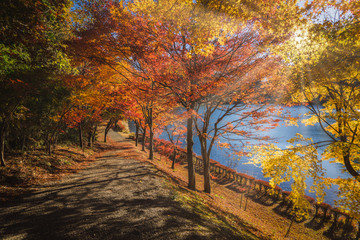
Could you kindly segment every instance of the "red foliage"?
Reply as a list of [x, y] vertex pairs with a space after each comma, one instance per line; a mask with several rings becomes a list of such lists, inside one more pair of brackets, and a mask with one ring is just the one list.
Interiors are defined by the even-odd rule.
[[315, 204], [321, 208], [326, 209], [332, 209], [332, 206], [326, 203], [322, 202], [323, 203], [317, 203]]
[[314, 203], [315, 201], [316, 200], [312, 197], [305, 195], [304, 197], [308, 202], [309, 200], [310, 204]]

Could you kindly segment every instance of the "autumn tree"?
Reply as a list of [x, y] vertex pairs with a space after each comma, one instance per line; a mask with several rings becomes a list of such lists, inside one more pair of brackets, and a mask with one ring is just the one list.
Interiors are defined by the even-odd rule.
[[[156, 76], [156, 71], [153, 69], [156, 65], [155, 61], [146, 58], [144, 59], [137, 59], [136, 63], [130, 61], [133, 65], [136, 64], [136, 67], [134, 67], [133, 72], [135, 76], [132, 77], [131, 85], [129, 87], [131, 93], [131, 97], [136, 103], [140, 109], [142, 114], [142, 118], [144, 122], [147, 126], [143, 128], [144, 135], [143, 137], [145, 141], [146, 129], [147, 127], [149, 131], [149, 159], [153, 161], [154, 155], [154, 131], [157, 126], [156, 121], [173, 105], [173, 101], [171, 101], [171, 98], [164, 96], [167, 94], [161, 86], [157, 85], [154, 79]], [[136, 119], [137, 124], [141, 126], [141, 123], [140, 119]]]
[[[231, 92], [229, 88], [225, 86], [236, 82], [241, 74], [244, 76], [250, 72], [251, 64], [246, 62], [255, 61], [253, 67], [257, 64], [257, 59], [265, 59], [267, 54], [262, 57], [259, 49], [258, 53], [251, 44], [264, 46], [263, 41], [269, 41], [268, 38], [256, 38], [251, 28], [254, 22], [247, 22], [250, 18], [246, 18], [233, 20], [225, 14], [206, 8], [201, 3], [174, 1], [161, 1], [157, 3], [150, 1], [136, 1], [127, 5], [131, 15], [122, 8], [114, 8], [113, 15], [119, 25], [113, 42], [119, 49], [124, 52], [124, 47], [128, 47], [133, 55], [130, 59], [133, 63], [134, 69], [144, 74], [143, 78], [160, 87], [173, 96], [175, 101], [186, 110], [188, 116], [187, 123], [187, 144], [189, 188], [195, 190], [195, 175], [193, 163], [193, 128], [194, 116], [197, 116], [196, 108], [219, 93], [217, 99], [224, 99], [225, 91]], [[126, 25], [126, 21], [122, 21], [125, 15], [132, 20], [131, 25]], [[231, 97], [227, 96], [225, 101], [221, 100], [218, 107], [227, 101], [231, 101]], [[124, 29], [131, 29], [131, 34], [124, 32]], [[257, 75], [255, 82], [259, 80]], [[249, 70], [244, 70], [247, 66]]]
[[102, 121], [110, 119], [110, 123], [115, 124], [118, 119], [121, 118], [129, 106], [125, 88], [122, 81], [118, 79], [115, 71], [106, 64], [103, 64], [96, 61], [91, 61], [83, 59], [82, 65], [78, 65], [78, 73], [68, 77], [64, 80], [70, 90], [71, 88], [71, 96], [67, 105], [64, 105], [64, 108], [70, 108], [63, 119], [70, 128], [78, 128], [79, 147], [84, 148], [84, 135], [86, 135], [89, 147], [91, 148], [96, 137], [97, 127]]
[[[219, 92], [218, 100], [224, 92], [224, 86], [237, 79], [235, 75], [251, 64], [243, 64], [243, 68], [233, 66], [237, 63], [254, 60], [262, 58], [259, 51], [257, 57], [250, 44], [259, 44], [255, 41], [263, 41], [272, 42], [274, 38], [261, 37], [256, 40], [249, 35], [260, 31], [265, 27], [252, 31], [252, 27], [260, 21], [253, 21], [254, 15], [249, 15], [235, 21], [227, 11], [217, 11], [210, 3], [182, 1], [162, 1], [156, 2], [147, 0], [124, 3], [109, 4], [112, 19], [108, 18], [107, 11], [100, 8], [99, 12], [104, 13], [97, 21], [93, 21], [96, 31], [103, 31], [95, 41], [90, 41], [98, 44], [94, 48], [97, 52], [96, 56], [92, 55], [92, 59], [100, 58], [112, 67], [116, 65], [125, 70], [118, 73], [134, 90], [137, 101], [141, 106], [145, 120], [150, 128], [152, 124], [155, 95], [170, 96], [185, 109], [188, 116], [187, 125], [187, 143], [189, 188], [195, 189], [195, 175], [193, 163], [193, 126], [194, 118], [197, 114], [195, 108], [212, 96]], [[243, 59], [239, 61], [239, 48], [243, 51]], [[266, 6], [269, 13], [278, 7]], [[124, 71], [133, 76], [131, 78], [124, 76]], [[131, 67], [125, 66], [123, 62], [128, 63]], [[108, 24], [104, 29], [102, 23]], [[264, 52], [263, 60], [268, 53]], [[108, 33], [101, 30], [109, 29]], [[240, 35], [241, 30], [243, 39]]]
[[165, 149], [172, 151], [171, 157], [172, 161], [171, 169], [175, 169], [176, 156], [177, 156], [179, 147], [185, 138], [186, 128], [184, 124], [186, 120], [186, 116], [183, 112], [182, 114], [180, 108], [176, 107], [172, 109], [167, 111], [167, 113], [162, 115], [160, 120], [159, 123], [159, 134], [166, 134], [167, 138], [171, 144], [172, 145], [172, 149]]
[[[195, 103], [200, 97], [198, 92], [205, 92], [217, 82], [207, 83], [206, 78], [211, 75], [211, 67], [204, 62], [198, 66], [196, 58], [211, 54], [214, 48], [214, 41], [223, 42], [227, 33], [223, 33], [225, 25], [229, 29], [235, 25], [227, 26], [222, 18], [209, 15], [200, 8], [189, 2], [164, 1], [158, 4], [152, 1], [136, 1], [125, 6], [120, 4], [111, 6], [112, 22], [115, 23], [105, 37], [99, 40], [99, 46], [93, 46], [100, 52], [94, 58], [99, 56], [111, 66], [120, 66], [133, 76], [129, 79], [121, 71], [119, 74], [135, 93], [134, 98], [141, 107], [145, 121], [149, 127], [151, 139], [154, 104], [157, 95], [171, 96], [186, 109], [188, 116], [187, 148], [189, 171], [189, 187], [195, 190], [195, 180], [192, 149], [193, 141], [193, 119]], [[122, 61], [128, 63], [132, 68], [123, 65]], [[150, 139], [150, 156], [153, 143]]]
[[[201, 153], [204, 164], [204, 189], [206, 193], [211, 193], [210, 180], [210, 157], [212, 149], [215, 145], [226, 148], [230, 148], [240, 156], [244, 154], [244, 150], [240, 152], [239, 148], [244, 147], [251, 140], [270, 140], [266, 137], [260, 136], [256, 132], [261, 130], [265, 131], [276, 126], [278, 119], [271, 119], [275, 116], [275, 107], [266, 105], [275, 100], [270, 93], [274, 88], [276, 77], [272, 78], [272, 74], [276, 74], [278, 66], [277, 59], [262, 53], [259, 49], [261, 42], [256, 34], [246, 31], [246, 33], [240, 32], [238, 36], [233, 38], [229, 46], [223, 48], [222, 56], [218, 56], [215, 58], [222, 61], [214, 65], [218, 67], [213, 69], [215, 74], [211, 77], [215, 79], [221, 78], [217, 86], [198, 102], [195, 109], [197, 116], [195, 123], [196, 130], [199, 140], [201, 149]], [[260, 127], [264, 125], [268, 127]]]
[[[85, 12], [90, 11], [93, 19], [84, 30], [80, 31], [80, 37], [78, 43], [74, 45], [76, 49], [83, 49], [83, 46], [91, 47], [91, 51], [83, 51], [77, 54], [87, 59], [108, 65], [117, 75], [126, 86], [127, 95], [132, 102], [137, 104], [142, 115], [143, 120], [146, 126], [137, 121], [139, 126], [143, 126], [145, 134], [146, 132], [145, 128], [149, 128], [150, 138], [150, 145], [149, 158], [153, 159], [153, 144], [154, 120], [164, 109], [169, 104], [165, 103], [169, 98], [164, 97], [163, 87], [156, 83], [156, 76], [160, 74], [157, 65], [165, 62], [161, 57], [162, 50], [157, 47], [155, 36], [147, 33], [150, 30], [158, 33], [157, 24], [152, 25], [145, 19], [132, 13], [123, 6], [122, 3], [111, 4], [111, 1], [103, 3], [98, 2], [94, 4], [85, 2], [83, 8]], [[111, 17], [108, 15], [111, 11]], [[162, 101], [161, 105], [158, 101]]]
[[[64, 43], [71, 37], [70, 26], [70, 15], [71, 1], [53, 1], [50, 3], [46, 1], [36, 1], [18, 0], [16, 1], [2, 1], [0, 6], [2, 27], [0, 31], [1, 70], [0, 74], [1, 94], [1, 105], [0, 112], [1, 130], [0, 135], [1, 142], [0, 146], [1, 150], [1, 165], [5, 166], [4, 155], [5, 132], [9, 131], [9, 125], [16, 125], [20, 120], [29, 119], [33, 107], [37, 107], [33, 102], [42, 97], [40, 93], [52, 91], [56, 97], [57, 90], [61, 89], [61, 84], [56, 81], [58, 76], [71, 71], [70, 62], [64, 50]], [[38, 108], [40, 116], [46, 118], [47, 114]], [[44, 106], [44, 109], [50, 109], [50, 106]], [[48, 104], [52, 102], [43, 101], [42, 103]], [[37, 121], [32, 126], [38, 125]]]
[[[189, 189], [195, 189], [195, 171], [193, 163], [193, 122], [195, 111], [194, 111], [196, 103], [202, 98], [201, 93], [204, 93], [217, 83], [215, 82], [207, 82], [207, 76], [211, 76], [211, 64], [206, 64], [210, 62], [201, 59], [211, 54], [214, 49], [214, 41], [224, 41], [226, 33], [221, 34], [227, 26], [230, 30], [230, 26], [225, 25], [226, 21], [223, 18], [203, 12], [202, 9], [190, 2], [162, 1], [156, 4], [152, 1], [141, 2], [136, 2], [130, 7], [133, 11], [151, 23], [146, 25], [154, 26], [151, 30], [147, 32], [152, 39], [156, 39], [156, 48], [166, 53], [156, 55], [158, 59], [162, 59], [162, 64], [158, 68], [157, 72], [161, 73], [154, 80], [161, 86], [171, 93], [177, 102], [184, 107], [188, 115], [187, 124], [187, 149], [188, 167]], [[232, 27], [236, 28], [233, 24]]]
[[[247, 134], [236, 130], [237, 124], [242, 120], [245, 124], [245, 119], [254, 117], [252, 124], [259, 123], [267, 116], [266, 111], [261, 112], [262, 107], [251, 109], [250, 104], [261, 104], [265, 103], [264, 93], [261, 89], [267, 85], [261, 83], [270, 72], [276, 70], [276, 59], [271, 57], [262, 49], [274, 40], [266, 34], [257, 34], [253, 27], [256, 21], [252, 21], [248, 18], [231, 18], [227, 15], [210, 8], [205, 8], [200, 4], [190, 10], [188, 14], [188, 19], [179, 23], [172, 19], [173, 15], [179, 18], [178, 13], [184, 20], [184, 15], [181, 11], [177, 12], [171, 12], [171, 16], [162, 16], [166, 31], [180, 33], [175, 35], [169, 35], [162, 45], [173, 60], [172, 67], [162, 71], [167, 73], [161, 84], [171, 91], [178, 101], [188, 112], [187, 135], [187, 147], [189, 171], [189, 188], [194, 185], [192, 172], [192, 122], [198, 118], [196, 127], [201, 146], [202, 155], [204, 162], [205, 191], [210, 193], [209, 159], [213, 144], [218, 140], [218, 136], [228, 132]], [[224, 119], [230, 115], [238, 114], [242, 111], [242, 115], [235, 121], [233, 126]], [[215, 121], [217, 125], [213, 127], [210, 121], [214, 121], [215, 110], [221, 112]], [[246, 138], [251, 135], [249, 129]], [[155, 6], [159, 12], [161, 7]], [[176, 8], [177, 4], [170, 5]], [[271, 82], [269, 77], [267, 83]], [[166, 7], [165, 3], [162, 7]]]
[[[129, 111], [134, 102], [131, 96], [130, 84], [129, 80], [131, 73], [125, 70], [131, 68], [128, 62], [122, 60], [130, 54], [119, 55], [117, 51], [125, 50], [125, 47], [118, 49], [119, 45], [112, 45], [112, 40], [114, 39], [116, 31], [116, 25], [111, 16], [110, 11], [113, 5], [113, 1], [86, 1], [78, 0], [73, 10], [76, 16], [74, 18], [74, 30], [77, 37], [69, 42], [69, 51], [79, 71], [74, 80], [69, 79], [68, 83], [74, 87], [73, 99], [76, 103], [78, 113], [81, 113], [82, 118], [72, 120], [78, 121], [79, 129], [83, 120], [89, 129], [91, 122], [95, 124], [92, 128], [96, 128], [96, 123], [100, 121], [108, 120], [108, 125], [105, 130], [104, 141], [111, 126], [120, 118], [125, 117], [124, 113]], [[87, 111], [82, 110], [84, 107]]]
[[[318, 124], [326, 135], [328, 139], [317, 143], [310, 139], [306, 141], [300, 134], [289, 142], [297, 144], [289, 146], [285, 151], [274, 146], [257, 149], [257, 157], [253, 158], [265, 168], [265, 174], [271, 176], [275, 185], [292, 177], [295, 179], [291, 196], [294, 202], [299, 202], [304, 194], [304, 190], [307, 186], [305, 182], [306, 177], [311, 177], [317, 182], [316, 189], [319, 193], [319, 202], [323, 201], [323, 192], [324, 184], [339, 184], [339, 196], [341, 200], [337, 202], [345, 211], [349, 211], [352, 216], [358, 218], [357, 207], [359, 203], [357, 198], [360, 166], [358, 161], [359, 157], [359, 76], [359, 14], [354, 1], [336, 3], [332, 1], [321, 1], [308, 6], [312, 11], [312, 15], [308, 22], [294, 29], [292, 38], [287, 43], [279, 47], [279, 51], [287, 62], [287, 67], [290, 72], [287, 84], [291, 87], [290, 96], [286, 99], [292, 103], [306, 105], [308, 112], [302, 122], [306, 125]], [[349, 174], [349, 179], [324, 178], [324, 172], [321, 168], [321, 161], [334, 161], [342, 165], [344, 170]], [[302, 174], [293, 172], [300, 168], [308, 174]], [[299, 203], [294, 205], [299, 209], [303, 209], [307, 207]], [[290, 176], [279, 181], [280, 175]], [[351, 182], [352, 190], [344, 186]], [[283, 171], [285, 166], [292, 166], [285, 172]], [[317, 149], [322, 149], [321, 154], [317, 154]]]

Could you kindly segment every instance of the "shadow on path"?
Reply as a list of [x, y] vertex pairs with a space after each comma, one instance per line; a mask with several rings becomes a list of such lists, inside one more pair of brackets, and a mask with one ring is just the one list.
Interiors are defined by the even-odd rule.
[[104, 156], [100, 157], [97, 161], [86, 169], [59, 182], [43, 187], [23, 198], [13, 202], [3, 203], [0, 207], [0, 239], [127, 239], [131, 240], [138, 239], [240, 239], [229, 230], [222, 228], [208, 220], [204, 220], [190, 209], [183, 207], [175, 200], [176, 196], [171, 190], [164, 186], [163, 178], [159, 177], [160, 173], [148, 164], [134, 160], [118, 158], [113, 152], [109, 152]]

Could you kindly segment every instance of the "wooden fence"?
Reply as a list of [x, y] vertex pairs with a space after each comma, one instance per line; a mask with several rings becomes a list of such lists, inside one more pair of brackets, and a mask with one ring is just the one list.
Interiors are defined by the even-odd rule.
[[[292, 203], [290, 197], [291, 192], [282, 190], [279, 186], [272, 187], [268, 181], [256, 179], [252, 176], [242, 173], [223, 165], [212, 159], [210, 159], [210, 173], [218, 178], [227, 179], [237, 186], [235, 188], [241, 195], [245, 193], [249, 194], [251, 190], [253, 194], [260, 194], [272, 198], [280, 204], [285, 205], [291, 208]], [[357, 232], [356, 239], [360, 239], [360, 221], [353, 219], [350, 215], [343, 211], [328, 204], [315, 202], [315, 199], [309, 196], [305, 196], [305, 199], [309, 201], [314, 210], [312, 221], [319, 220], [319, 226], [327, 222], [332, 221], [331, 227], [326, 232], [330, 235], [334, 234], [337, 231], [342, 231], [342, 236], [347, 237], [352, 231]], [[154, 139], [154, 150], [169, 157], [172, 156], [168, 150], [176, 148], [167, 140]], [[187, 153], [185, 149], [176, 146], [177, 153], [176, 156], [176, 161], [181, 161], [183, 162], [187, 160]], [[193, 156], [193, 160], [197, 171], [202, 171], [204, 165], [202, 157], [195, 154]], [[145, 141], [149, 141], [148, 136]], [[163, 149], [169, 149], [166, 151]]]

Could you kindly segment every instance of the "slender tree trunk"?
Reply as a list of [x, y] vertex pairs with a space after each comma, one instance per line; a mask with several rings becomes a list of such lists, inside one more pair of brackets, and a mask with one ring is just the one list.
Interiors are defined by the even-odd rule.
[[51, 155], [52, 154], [51, 143], [51, 139], [52, 138], [48, 137], [47, 142], [47, 149], [48, 155]]
[[152, 160], [153, 160], [154, 156], [153, 149], [154, 151], [153, 146], [153, 126], [152, 111], [152, 107], [149, 111], [150, 115], [149, 113], [149, 129], [150, 137], [149, 142], [150, 140], [149, 145], [149, 159]]
[[92, 148], [93, 144], [92, 139], [92, 132], [93, 131], [89, 130], [88, 135], [88, 147]]
[[142, 151], [145, 151], [145, 146], [146, 132], [146, 123], [143, 130], [145, 132], [143, 132], [142, 147]]
[[57, 133], [55, 133], [55, 136], [53, 138], [53, 145], [52, 143], [53, 147], [53, 150], [56, 150], [56, 147], [58, 142], [58, 138], [59, 134]]
[[[347, 147], [347, 148], [343, 150], [343, 159], [346, 170], [358, 181], [360, 182], [360, 175], [353, 167], [350, 160], [350, 147]], [[340, 109], [336, 109], [336, 110], [339, 115], [338, 121], [338, 126], [340, 138], [341, 141], [345, 143], [347, 142], [347, 138], [346, 134], [343, 134], [344, 130], [343, 132], [344, 121], [342, 117], [342, 113]]]
[[78, 127], [79, 133], [79, 145], [81, 149], [84, 149], [83, 138], [82, 123], [80, 120]]
[[211, 192], [210, 172], [209, 159], [209, 157], [207, 153], [207, 146], [206, 139], [202, 138], [204, 137], [199, 136], [199, 139], [201, 148], [201, 152], [204, 166], [203, 165], [204, 177], [204, 190], [205, 192], [210, 194]]
[[292, 226], [295, 218], [294, 215], [291, 219], [291, 221], [286, 233], [284, 237], [287, 238], [288, 237]]
[[135, 145], [138, 146], [138, 142], [139, 132], [139, 125], [137, 121], [135, 123], [136, 127], [135, 138]]
[[149, 159], [152, 160], [153, 160], [154, 156], [153, 139], [153, 128], [152, 124], [149, 128], [150, 135], [149, 142]]
[[92, 132], [92, 143], [94, 144], [96, 140], [96, 136], [97, 130], [98, 125], [96, 124], [95, 123], [94, 130]]
[[107, 135], [112, 126], [114, 121], [112, 120], [114, 119], [110, 119], [108, 123], [107, 124], [106, 129], [105, 127], [104, 138], [104, 142], [108, 141], [107, 140]]
[[199, 137], [200, 142], [201, 146], [201, 151], [203, 160], [204, 168], [204, 190], [205, 192], [210, 194], [211, 193], [211, 189], [210, 172], [210, 166], [209, 157], [207, 153], [207, 146], [206, 139]]
[[93, 148], [93, 144], [95, 140], [95, 137], [97, 128], [97, 124], [94, 124], [91, 130], [91, 127], [88, 132], [88, 146], [91, 148]]
[[6, 123], [4, 119], [1, 124], [0, 135], [0, 158], [1, 166], [5, 167], [6, 165], [4, 156], [5, 146], [5, 137]]
[[196, 190], [195, 170], [193, 162], [193, 118], [191, 115], [187, 120], [187, 152], [188, 172], [188, 188], [192, 190]]
[[48, 134], [47, 139], [47, 145], [48, 143], [47, 148], [48, 148], [47, 150], [49, 155], [51, 155], [53, 151], [55, 148], [55, 142], [56, 144], [58, 133], [57, 135], [57, 130], [54, 130]]
[[175, 164], [177, 151], [177, 147], [175, 145], [173, 152], [172, 160], [172, 164], [171, 168], [174, 169], [175, 169]]

